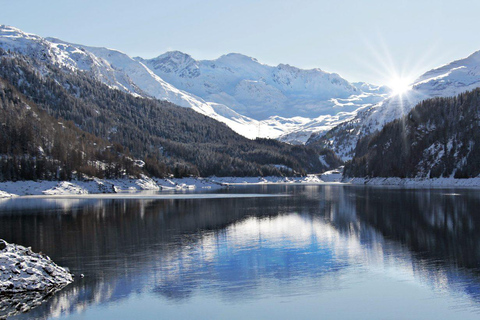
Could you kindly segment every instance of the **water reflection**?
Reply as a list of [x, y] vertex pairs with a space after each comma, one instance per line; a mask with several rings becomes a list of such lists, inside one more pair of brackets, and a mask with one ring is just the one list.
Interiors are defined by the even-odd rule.
[[413, 190], [323, 186], [258, 187], [251, 192], [290, 192], [293, 197], [269, 198], [182, 200], [94, 200], [70, 202], [66, 200], [15, 203], [1, 202], [0, 207], [0, 235], [8, 241], [31, 246], [52, 256], [59, 264], [69, 266], [74, 273], [84, 273], [86, 277], [63, 290], [41, 306], [28, 313], [28, 317], [44, 318], [81, 312], [96, 305], [151, 295], [172, 303], [188, 303], [200, 296], [219, 296], [223, 302], [256, 301], [270, 297], [310, 296], [322, 291], [333, 291], [352, 284], [344, 281], [349, 274], [362, 275], [373, 270], [397, 279], [422, 283], [437, 290], [467, 295], [475, 304], [479, 304], [480, 222], [475, 210], [480, 204], [479, 192], [468, 190]]

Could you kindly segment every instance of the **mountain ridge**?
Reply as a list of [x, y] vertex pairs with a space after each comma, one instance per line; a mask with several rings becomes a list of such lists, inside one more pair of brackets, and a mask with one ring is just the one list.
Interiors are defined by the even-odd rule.
[[[235, 53], [226, 54], [215, 60], [201, 60], [204, 65], [215, 66], [209, 69], [209, 81], [183, 87], [171, 79], [166, 79], [165, 74], [155, 72], [148, 67], [145, 59], [132, 58], [119, 50], [75, 44], [54, 38], [45, 38], [24, 32], [14, 27], [0, 26], [0, 47], [6, 50], [11, 50], [60, 65], [67, 68], [91, 72], [98, 80], [112, 87], [135, 95], [167, 100], [181, 106], [191, 108], [200, 113], [225, 123], [235, 131], [251, 139], [258, 137], [269, 137], [296, 144], [304, 144], [312, 132], [327, 130], [338, 124], [355, 116], [357, 107], [371, 105], [385, 99], [386, 93], [372, 91], [364, 92], [336, 74], [324, 72], [320, 68], [305, 70], [283, 64], [273, 67], [260, 63], [257, 59]], [[201, 79], [201, 65], [189, 55], [178, 51], [158, 56], [180, 59], [174, 65], [183, 65], [178, 72], [179, 79]], [[236, 83], [230, 82], [231, 88], [222, 87], [226, 79], [214, 74], [219, 70], [236, 75]], [[164, 71], [173, 71], [165, 61], [161, 63]], [[312, 74], [317, 76], [317, 81], [310, 81]], [[203, 88], [199, 91], [194, 91], [195, 86]], [[329, 88], [325, 89], [324, 83], [330, 83]], [[247, 78], [245, 72], [255, 75]], [[302, 116], [302, 121], [295, 120]]]
[[[159, 76], [179, 88], [189, 91], [205, 100], [228, 105], [233, 109], [257, 120], [263, 120], [273, 116], [291, 117], [300, 116], [312, 119], [327, 114], [332, 115], [336, 114], [337, 110], [327, 110], [334, 106], [346, 108], [334, 103], [330, 99], [345, 99], [364, 92], [335, 73], [325, 72], [319, 68], [309, 69], [302, 69], [286, 64], [280, 64], [273, 66], [261, 63], [256, 59], [242, 54], [234, 53], [227, 54], [213, 60], [195, 60], [190, 55], [177, 51], [172, 51], [151, 59], [135, 58], [144, 63]], [[354, 107], [344, 110], [349, 112], [354, 111]], [[291, 109], [296, 109], [296, 114], [291, 114]]]

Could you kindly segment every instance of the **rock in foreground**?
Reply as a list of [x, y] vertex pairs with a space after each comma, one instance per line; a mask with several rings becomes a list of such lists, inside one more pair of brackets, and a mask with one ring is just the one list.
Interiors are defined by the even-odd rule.
[[35, 253], [29, 248], [24, 247], [20, 245], [10, 244], [0, 239], [0, 294], [25, 292], [34, 291], [49, 291], [62, 288], [73, 281], [72, 275], [68, 270], [57, 265], [46, 255]]

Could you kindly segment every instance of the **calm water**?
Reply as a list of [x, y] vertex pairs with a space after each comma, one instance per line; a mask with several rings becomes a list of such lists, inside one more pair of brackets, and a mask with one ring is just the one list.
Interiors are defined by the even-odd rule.
[[14, 317], [21, 319], [297, 319], [480, 319], [480, 190], [412, 190], [333, 186], [271, 186], [229, 189], [220, 193], [237, 194], [252, 193], [290, 195], [279, 197], [233, 197], [158, 200], [154, 199], [64, 199], [60, 200], [22, 199], [0, 201], [0, 238], [27, 246], [50, 255], [58, 264], [69, 267], [74, 273], [85, 275], [27, 314]]

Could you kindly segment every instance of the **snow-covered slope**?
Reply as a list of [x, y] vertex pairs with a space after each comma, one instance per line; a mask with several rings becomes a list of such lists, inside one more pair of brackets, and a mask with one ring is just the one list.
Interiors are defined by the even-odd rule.
[[377, 87], [362, 83], [352, 84], [336, 74], [323, 71], [319, 69], [304, 70], [283, 64], [274, 67], [259, 63], [256, 59], [239, 54], [227, 54], [215, 60], [198, 61], [186, 54], [179, 52], [168, 52], [154, 59], [132, 58], [117, 50], [92, 47], [68, 43], [57, 39], [40, 37], [9, 26], [0, 26], [0, 48], [31, 56], [47, 63], [52, 63], [73, 71], [78, 70], [89, 72], [98, 80], [114, 88], [136, 95], [167, 100], [180, 106], [192, 108], [198, 112], [225, 123], [237, 132], [249, 138], [268, 137], [295, 143], [305, 143], [312, 132], [327, 131], [340, 123], [351, 119], [356, 116], [358, 108], [365, 108], [381, 101], [389, 94], [385, 87]]
[[420, 91], [429, 94], [429, 96], [453, 96], [465, 91], [480, 87], [480, 51], [477, 51], [466, 58], [458, 60], [427, 72], [418, 78], [413, 85], [413, 89], [416, 91]]
[[65, 43], [58, 42], [56, 43], [35, 35], [26, 33], [16, 28], [7, 26], [0, 26], [0, 47], [5, 50], [20, 53], [40, 60], [47, 63], [51, 63], [72, 70], [80, 70], [90, 72], [99, 80], [113, 88], [130, 92], [134, 94], [142, 95], [146, 94], [136, 86], [134, 82], [123, 73], [116, 70], [108, 63], [82, 48]]
[[[274, 116], [290, 117], [297, 116], [312, 118], [325, 114], [331, 114], [332, 102], [328, 103], [331, 98], [346, 98], [363, 92], [336, 74], [328, 73], [318, 69], [304, 70], [283, 64], [274, 67], [259, 63], [256, 59], [235, 53], [224, 55], [215, 60], [196, 61], [190, 56], [181, 52], [175, 51], [166, 53], [156, 58], [148, 60], [137, 58], [148, 66], [151, 70], [164, 79], [177, 87], [192, 93], [206, 100], [227, 105], [238, 112], [259, 120]], [[347, 107], [348, 111], [354, 111]]]
[[99, 80], [113, 88], [142, 96], [149, 96], [167, 100], [176, 104], [186, 107], [196, 107], [200, 109], [211, 109], [202, 101], [178, 89], [162, 80], [143, 65], [122, 52], [111, 49], [90, 47], [68, 43], [54, 38], [44, 38], [31, 34], [26, 33], [16, 28], [7, 26], [0, 26], [0, 48], [20, 53], [73, 70], [80, 70], [90, 72]]
[[362, 83], [352, 84], [336, 74], [323, 71], [319, 69], [304, 70], [284, 64], [273, 66], [265, 65], [250, 57], [232, 52], [215, 60], [195, 60], [190, 55], [177, 51], [173, 51], [148, 60], [137, 58], [163, 79], [181, 89], [192, 93], [208, 101], [228, 106], [239, 113], [259, 121], [259, 131], [261, 136], [268, 136], [295, 143], [303, 143], [308, 139], [312, 132], [328, 130], [340, 123], [354, 117], [358, 108], [362, 108], [378, 103], [388, 96], [389, 90], [385, 87], [378, 87]]
[[423, 100], [436, 97], [445, 97], [454, 96], [460, 93], [480, 87], [480, 50], [463, 59], [458, 60], [427, 72], [414, 81], [410, 90], [399, 95], [394, 95], [375, 105], [369, 108], [359, 111], [355, 117], [349, 121], [341, 124], [330, 132], [327, 139], [322, 132], [315, 134], [308, 143], [319, 143], [323, 145], [328, 145], [334, 149], [337, 154], [345, 160], [351, 159], [357, 142], [359, 138], [381, 129], [387, 123], [406, 115], [416, 104]]

